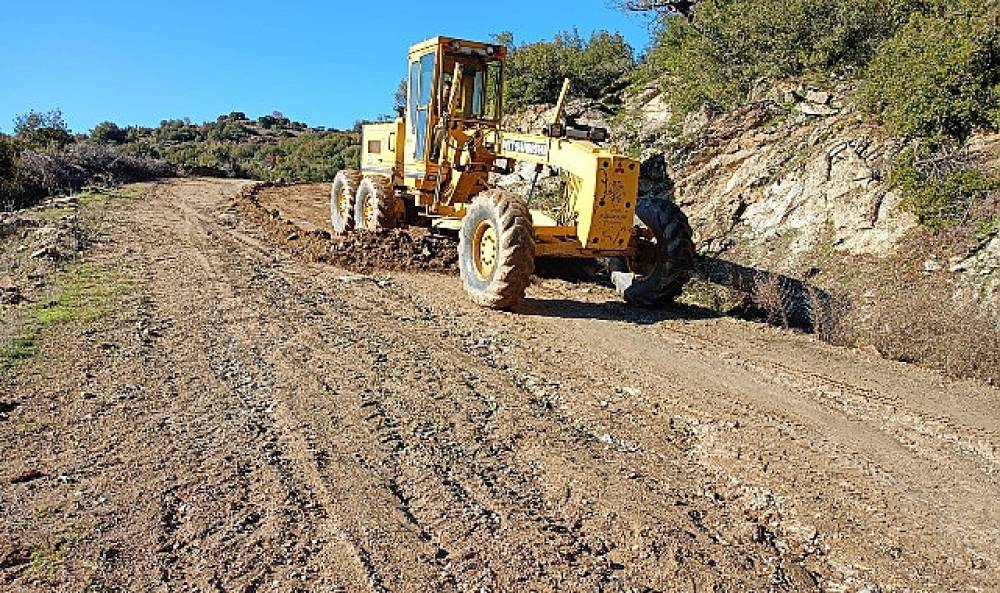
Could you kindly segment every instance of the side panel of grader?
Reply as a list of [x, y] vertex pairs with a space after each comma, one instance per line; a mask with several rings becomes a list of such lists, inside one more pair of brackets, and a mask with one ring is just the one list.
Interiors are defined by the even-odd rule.
[[575, 226], [536, 226], [536, 253], [540, 255], [581, 256], [586, 257], [620, 255], [629, 250], [638, 191], [639, 168], [637, 161], [617, 155], [588, 141], [546, 137], [538, 135], [503, 133], [500, 157], [554, 167], [567, 172], [568, 182], [565, 199], [568, 209], [575, 214]]

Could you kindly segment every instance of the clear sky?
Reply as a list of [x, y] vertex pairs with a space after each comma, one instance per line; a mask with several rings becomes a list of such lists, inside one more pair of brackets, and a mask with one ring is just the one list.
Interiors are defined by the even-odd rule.
[[446, 2], [250, 0], [241, 2], [129, 0], [51, 1], [0, 0], [0, 130], [10, 133], [14, 116], [32, 109], [43, 111], [60, 108], [73, 131], [87, 131], [101, 121], [156, 126], [162, 119], [188, 117], [198, 123], [235, 110], [255, 117], [278, 109], [293, 120], [345, 129], [358, 119], [391, 112], [392, 95], [404, 73], [408, 45], [438, 34], [484, 40], [491, 34], [510, 29], [518, 42], [542, 39], [576, 26], [584, 38], [597, 28], [621, 32], [638, 52], [645, 48], [649, 36], [647, 18], [620, 13], [610, 0], [551, 0], [457, 1]]

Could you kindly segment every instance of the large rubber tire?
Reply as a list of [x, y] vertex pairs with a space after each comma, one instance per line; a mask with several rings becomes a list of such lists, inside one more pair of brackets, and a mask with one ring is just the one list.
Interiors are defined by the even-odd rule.
[[372, 231], [382, 231], [397, 227], [405, 214], [405, 206], [402, 200], [395, 195], [395, 190], [391, 180], [383, 176], [364, 177], [358, 187], [355, 202], [355, 212], [354, 216], [356, 228]]
[[336, 175], [331, 188], [330, 208], [331, 224], [336, 234], [343, 234], [355, 229], [355, 204], [358, 188], [362, 180], [362, 174], [355, 170], [341, 170]]
[[[521, 301], [534, 270], [535, 241], [531, 215], [526, 204], [518, 195], [501, 190], [494, 189], [482, 192], [476, 197], [466, 213], [459, 235], [459, 264], [461, 276], [470, 299], [480, 306], [497, 309], [505, 309], [513, 307]], [[493, 252], [489, 254], [489, 247], [492, 242]]]
[[656, 308], [671, 304], [681, 293], [692, 272], [695, 252], [691, 228], [685, 215], [677, 205], [670, 201], [657, 199], [641, 199], [637, 202], [636, 214], [639, 219], [654, 235], [655, 243], [640, 238], [640, 243], [648, 257], [646, 261], [625, 262], [620, 258], [613, 262], [611, 277], [616, 288], [628, 303], [644, 307]]

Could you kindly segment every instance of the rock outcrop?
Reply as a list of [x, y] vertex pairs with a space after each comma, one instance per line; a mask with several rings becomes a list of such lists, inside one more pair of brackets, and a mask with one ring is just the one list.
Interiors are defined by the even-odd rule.
[[890, 252], [897, 241], [918, 224], [915, 217], [899, 208], [899, 197], [888, 185], [888, 170], [901, 145], [850, 109], [837, 108], [831, 94], [825, 91], [785, 92], [775, 99], [764, 99], [736, 111], [713, 117], [703, 111], [688, 117], [678, 132], [664, 115], [649, 116], [649, 105], [663, 101], [651, 90], [636, 97], [632, 125], [642, 148], [644, 162], [663, 160], [667, 165], [667, 184], [645, 187], [650, 193], [667, 193], [686, 210], [696, 230], [702, 251], [720, 253], [739, 247], [766, 257], [773, 267], [789, 269], [798, 268], [813, 250], [825, 245], [838, 252], [879, 256]]
[[[856, 109], [849, 101], [852, 91], [848, 86], [831, 92], [800, 87], [771, 89], [748, 105], [729, 113], [695, 112], [679, 123], [672, 119], [659, 89], [651, 88], [632, 96], [626, 103], [626, 117], [618, 119], [616, 132], [642, 151], [644, 193], [676, 200], [690, 217], [702, 253], [721, 256], [744, 265], [797, 276], [817, 274], [818, 260], [887, 260], [912, 247], [912, 237], [926, 232], [913, 214], [901, 206], [901, 197], [889, 182], [890, 170], [904, 144]], [[999, 241], [995, 234], [960, 255], [950, 254], [950, 263], [941, 266], [941, 274], [952, 274], [956, 290], [975, 296], [988, 309], [1000, 312], [1000, 269], [996, 257]], [[966, 149], [988, 167], [1000, 168], [1000, 134], [981, 134], [973, 138]]]

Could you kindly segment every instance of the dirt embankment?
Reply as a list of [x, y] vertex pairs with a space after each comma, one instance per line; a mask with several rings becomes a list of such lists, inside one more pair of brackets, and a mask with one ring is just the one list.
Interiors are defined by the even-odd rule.
[[487, 312], [468, 303], [457, 277], [393, 272], [372, 281], [348, 281], [343, 268], [298, 256], [298, 240], [240, 214], [241, 181], [189, 180], [136, 186], [141, 199], [113, 207], [86, 223], [88, 282], [128, 275], [94, 315], [66, 317], [39, 332], [37, 352], [0, 377], [0, 589], [7, 591], [95, 590], [350, 591], [993, 591], [1000, 587], [999, 510], [1000, 391], [977, 382], [953, 382], [936, 373], [824, 344], [805, 336], [691, 309], [654, 312], [630, 309], [605, 287], [544, 280], [532, 285], [518, 313]]

